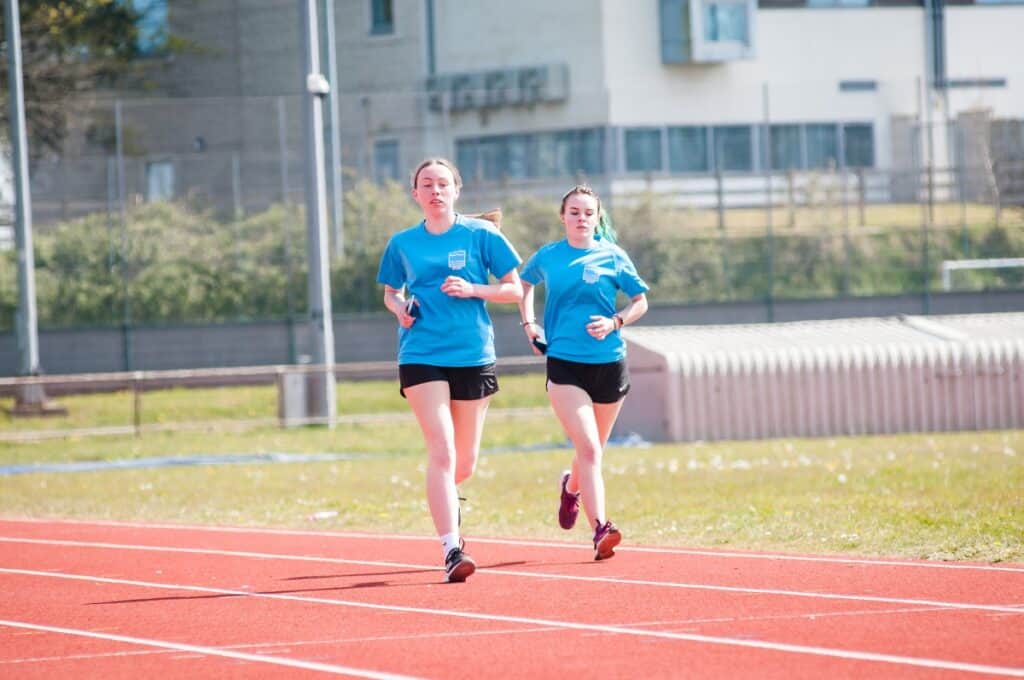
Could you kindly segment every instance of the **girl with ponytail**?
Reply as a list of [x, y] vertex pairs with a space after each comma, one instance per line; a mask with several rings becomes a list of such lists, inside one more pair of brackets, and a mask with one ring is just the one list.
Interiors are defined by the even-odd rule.
[[[562, 197], [560, 215], [567, 237], [543, 246], [527, 261], [520, 275], [525, 293], [520, 305], [523, 328], [536, 353], [547, 353], [547, 391], [552, 407], [576, 450], [571, 469], [564, 471], [559, 482], [560, 504], [558, 518], [562, 529], [574, 528], [581, 504], [594, 532], [593, 540], [595, 560], [612, 558], [622, 535], [606, 514], [602, 461], [603, 451], [630, 385], [626, 362], [626, 344], [619, 334], [622, 327], [638, 320], [647, 311], [646, 286], [626, 252], [616, 244], [616, 232], [596, 193], [587, 185], [577, 185]], [[542, 283], [546, 286], [543, 329], [537, 322], [534, 311], [534, 287]], [[621, 290], [629, 300], [623, 309], [617, 309], [616, 298]]]

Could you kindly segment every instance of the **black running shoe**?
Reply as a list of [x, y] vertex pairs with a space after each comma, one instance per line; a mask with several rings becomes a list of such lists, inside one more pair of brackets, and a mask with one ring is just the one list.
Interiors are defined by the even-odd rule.
[[473, 559], [467, 554], [461, 548], [453, 548], [448, 552], [445, 562], [446, 582], [463, 582], [471, 575], [475, 572], [476, 565]]

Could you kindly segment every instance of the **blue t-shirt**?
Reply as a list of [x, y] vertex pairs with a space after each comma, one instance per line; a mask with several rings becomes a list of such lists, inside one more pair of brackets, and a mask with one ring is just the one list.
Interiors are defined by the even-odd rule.
[[419, 303], [419, 316], [409, 329], [398, 328], [398, 364], [417, 363], [448, 367], [481, 366], [495, 362], [493, 327], [484, 300], [477, 298], [454, 298], [441, 291], [440, 287], [448, 276], [458, 276], [473, 284], [488, 284], [488, 272], [500, 279], [516, 267], [522, 260], [506, 238], [489, 221], [457, 215], [452, 228], [440, 235], [430, 234], [423, 222], [395, 234], [390, 239], [383, 254], [377, 277], [378, 282], [399, 290], [406, 287]]
[[546, 289], [544, 326], [549, 356], [575, 362], [596, 364], [617, 361], [626, 355], [625, 343], [618, 331], [611, 332], [603, 341], [592, 337], [585, 329], [592, 315], [611, 317], [616, 311], [616, 296], [619, 289], [632, 299], [650, 288], [639, 276], [631, 260], [621, 247], [603, 240], [597, 240], [592, 247], [585, 249], [574, 248], [566, 239], [544, 245], [528, 260], [521, 273], [522, 280], [534, 286], [544, 282]]

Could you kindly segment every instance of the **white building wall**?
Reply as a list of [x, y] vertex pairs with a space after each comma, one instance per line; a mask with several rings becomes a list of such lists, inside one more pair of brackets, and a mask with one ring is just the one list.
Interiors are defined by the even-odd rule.
[[946, 16], [947, 71], [949, 79], [1006, 78], [1006, 87], [966, 88], [949, 90], [950, 111], [954, 115], [965, 110], [990, 109], [995, 117], [1024, 118], [1024, 62], [1020, 58], [1021, 35], [1024, 31], [1024, 5], [982, 6], [947, 7]]
[[568, 64], [570, 95], [565, 103], [539, 104], [531, 108], [509, 108], [486, 113], [468, 112], [453, 116], [452, 125], [457, 136], [466, 136], [585, 127], [604, 125], [608, 118], [605, 70], [601, 39], [603, 21], [600, 3], [593, 0], [519, 0], [515, 2], [491, 1], [466, 3], [461, 0], [435, 0], [437, 70], [439, 74], [477, 72], [486, 70], [561, 63]]
[[[888, 166], [888, 120], [891, 115], [917, 115], [918, 90], [924, 78], [924, 14], [918, 8], [896, 9], [891, 8], [758, 10], [756, 24], [756, 59], [711, 64], [665, 65], [660, 62], [658, 3], [607, 3], [605, 47], [611, 105], [610, 122], [614, 125], [713, 124], [748, 124], [765, 120], [765, 85], [768, 89], [768, 116], [772, 122], [871, 122], [875, 124], [877, 165]], [[844, 80], [877, 80], [876, 91], [840, 92], [839, 83]]]

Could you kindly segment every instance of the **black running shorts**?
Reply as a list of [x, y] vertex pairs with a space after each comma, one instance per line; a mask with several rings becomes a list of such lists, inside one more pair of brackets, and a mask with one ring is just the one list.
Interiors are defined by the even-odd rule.
[[454, 400], [478, 400], [494, 394], [499, 390], [495, 369], [495, 363], [474, 367], [447, 367], [424, 364], [399, 364], [400, 393], [405, 397], [404, 389], [423, 383], [437, 381], [448, 382], [450, 391], [450, 398]]
[[584, 390], [594, 403], [615, 403], [625, 397], [630, 388], [629, 377], [625, 359], [614, 362], [595, 364], [589, 364], [564, 360], [548, 356], [547, 361], [547, 380], [551, 383], [562, 385], [574, 385]]

